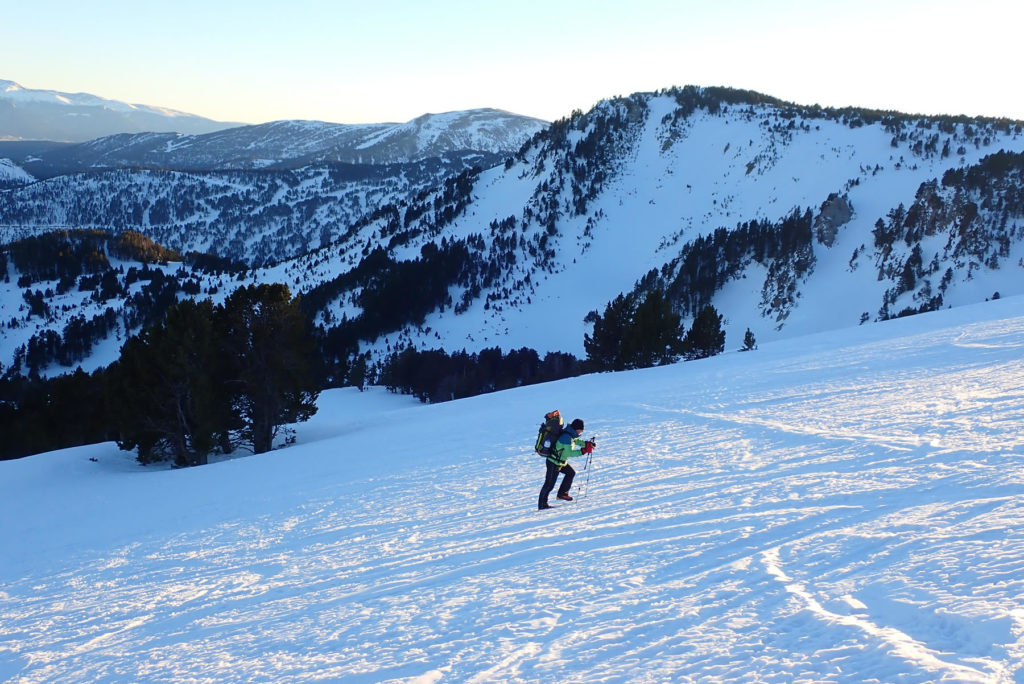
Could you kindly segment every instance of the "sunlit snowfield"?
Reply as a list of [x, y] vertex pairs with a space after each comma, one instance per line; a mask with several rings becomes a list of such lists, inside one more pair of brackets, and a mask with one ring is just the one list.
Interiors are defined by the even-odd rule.
[[[299, 681], [603, 682], [666, 681], [1024, 681], [1024, 299], [1012, 299], [766, 345], [758, 351], [630, 373], [605, 374], [432, 406], [380, 392], [331, 391], [322, 395], [320, 415], [299, 427], [296, 447], [190, 470], [146, 470], [110, 443], [0, 464], [0, 678], [16, 682]], [[577, 476], [576, 501], [545, 512], [535, 510], [544, 467], [530, 449], [541, 415], [552, 408], [583, 417], [599, 444], [591, 468]]]

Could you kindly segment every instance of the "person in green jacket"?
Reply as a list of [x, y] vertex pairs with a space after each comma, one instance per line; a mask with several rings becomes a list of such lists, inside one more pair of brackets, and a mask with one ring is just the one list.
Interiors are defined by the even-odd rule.
[[538, 509], [542, 510], [552, 508], [548, 502], [548, 496], [554, 487], [560, 473], [564, 473], [561, 485], [558, 490], [557, 499], [570, 501], [574, 498], [568, 494], [576, 474], [574, 469], [568, 462], [569, 458], [592, 453], [595, 445], [593, 441], [587, 441], [582, 438], [584, 427], [584, 421], [576, 417], [562, 432], [546, 460], [546, 477], [539, 496]]

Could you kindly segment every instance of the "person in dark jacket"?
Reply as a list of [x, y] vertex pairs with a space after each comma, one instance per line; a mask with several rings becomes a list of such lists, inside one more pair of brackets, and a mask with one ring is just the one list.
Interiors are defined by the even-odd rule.
[[562, 432], [546, 460], [546, 477], [540, 493], [538, 505], [539, 510], [551, 508], [547, 498], [554, 487], [560, 473], [564, 474], [561, 485], [558, 489], [557, 499], [569, 501], [574, 499], [569, 494], [576, 472], [568, 462], [570, 458], [592, 452], [595, 445], [590, 441], [583, 440], [582, 435], [584, 431], [584, 421], [576, 417]]

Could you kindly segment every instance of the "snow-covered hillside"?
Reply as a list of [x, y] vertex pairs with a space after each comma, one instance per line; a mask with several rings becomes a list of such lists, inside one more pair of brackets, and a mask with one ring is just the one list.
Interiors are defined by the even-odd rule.
[[18, 186], [30, 183], [35, 180], [31, 175], [8, 159], [0, 158], [0, 188], [4, 188], [8, 186]]
[[[600, 312], [617, 294], [662, 287], [688, 324], [697, 305], [711, 303], [724, 315], [728, 348], [738, 348], [747, 329], [764, 342], [1024, 292], [1024, 122], [803, 107], [746, 91], [686, 87], [613, 99], [555, 122], [496, 168], [465, 159], [389, 167], [312, 166], [290, 171], [194, 173], [132, 170], [67, 176], [0, 193], [0, 221], [11, 236], [53, 225], [139, 230], [172, 248], [208, 250], [261, 267], [240, 276], [250, 282], [280, 282], [318, 307], [310, 313], [324, 329], [336, 328], [361, 316], [371, 257], [406, 265], [448, 248], [460, 260], [439, 286], [446, 291], [423, 316], [407, 315], [399, 327], [362, 335], [359, 343], [379, 358], [400, 345], [456, 351], [524, 347], [583, 355], [588, 313]], [[33, 334], [62, 334], [69, 321], [62, 306], [50, 306], [48, 317], [32, 317], [14, 267], [3, 299], [14, 306], [0, 364]], [[438, 121], [457, 129], [442, 115], [403, 131], [414, 138]], [[373, 278], [386, 283], [393, 274], [383, 268]], [[57, 283], [32, 283], [44, 294]], [[759, 234], [757, 243], [736, 236]]]
[[537, 133], [547, 128], [548, 122], [499, 110], [485, 108], [472, 110], [423, 115], [406, 123], [394, 126], [368, 138], [358, 146], [360, 161], [404, 161], [430, 156], [441, 156], [452, 151], [466, 150], [500, 152], [514, 152]]
[[183, 253], [190, 251], [212, 252], [252, 265], [286, 260], [333, 243], [347, 234], [351, 226], [394, 198], [418, 194], [474, 164], [476, 156], [468, 158], [437, 159], [387, 166], [307, 166], [294, 170], [267, 172], [252, 170], [191, 172], [156, 169], [134, 169], [62, 176], [0, 193], [0, 222], [9, 240], [65, 229], [105, 229], [111, 226], [135, 227], [158, 242]]
[[0, 243], [61, 229], [137, 230], [179, 252], [207, 251], [255, 266], [290, 259], [342, 239], [356, 224], [391, 204], [404, 203], [468, 169], [498, 165], [548, 124], [544, 121], [496, 110], [484, 109], [423, 116], [405, 124], [344, 125], [313, 121], [282, 121], [197, 135], [150, 133], [115, 135], [75, 145], [0, 143], [0, 191]]
[[[762, 345], [760, 350], [642, 371], [594, 375], [443, 404], [423, 405], [378, 391], [333, 390], [321, 395], [319, 415], [298, 427], [298, 444], [266, 454], [185, 470], [146, 469], [109, 443], [0, 463], [0, 678], [12, 682], [230, 681], [463, 682], [621, 681], [1024, 682], [1024, 298], [1018, 297]], [[576, 502], [541, 512], [535, 508], [543, 467], [530, 448], [541, 414], [555, 407], [583, 418], [599, 445], [590, 468], [577, 478]]]
[[[435, 312], [420, 326], [378, 341], [378, 348], [397, 343], [474, 350], [492, 346], [582, 353], [586, 313], [597, 310], [656, 268], [670, 281], [678, 274], [681, 251], [695, 240], [754, 221], [777, 223], [809, 211], [814, 235], [808, 246], [811, 269], [793, 274], [787, 253], [766, 264], [748, 258], [708, 298], [726, 317], [728, 343], [738, 346], [747, 327], [762, 341], [850, 326], [923, 305], [923, 290], [894, 292], [916, 244], [910, 237], [883, 246], [876, 243], [875, 229], [916, 202], [924, 184], [937, 185], [949, 169], [971, 167], [998, 151], [1024, 152], [1024, 129], [1019, 123], [929, 119], [854, 110], [840, 112], [758, 101], [756, 94], [685, 89], [609, 101], [555, 124], [508, 163], [475, 176], [462, 208], [449, 220], [406, 208], [403, 227], [387, 214], [352, 233], [337, 259], [318, 252], [258, 277], [269, 279], [290, 277], [289, 284], [298, 292], [353, 267], [364, 244], [398, 243], [396, 258], [415, 258], [427, 241], [479, 239], [478, 257], [492, 272], [465, 307]], [[931, 223], [915, 285], [936, 294], [946, 270], [953, 271], [943, 287], [944, 306], [980, 302], [996, 294], [1024, 294], [1024, 210], [1014, 202], [957, 195], [958, 204], [977, 202], [978, 254], [963, 252], [961, 243], [970, 221], [952, 211]], [[339, 297], [330, 311], [335, 317], [358, 314], [354, 293]], [[449, 201], [440, 190], [420, 203], [427, 207]], [[721, 268], [728, 255], [719, 252], [704, 269]], [[1021, 180], [1014, 175], [998, 181], [1018, 192]], [[454, 287], [456, 302], [464, 290]]]

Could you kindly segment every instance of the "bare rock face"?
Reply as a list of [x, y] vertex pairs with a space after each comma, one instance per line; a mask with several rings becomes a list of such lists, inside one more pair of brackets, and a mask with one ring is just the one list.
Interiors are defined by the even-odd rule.
[[846, 195], [841, 196], [833, 192], [821, 206], [820, 212], [814, 221], [814, 229], [818, 242], [829, 248], [833, 245], [839, 228], [849, 222], [853, 215], [853, 207]]

